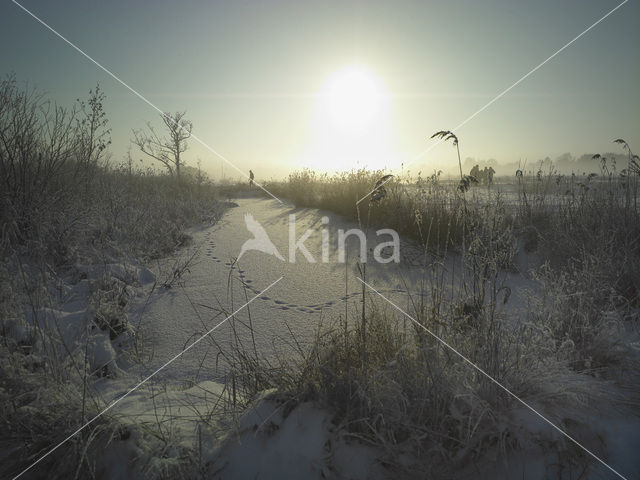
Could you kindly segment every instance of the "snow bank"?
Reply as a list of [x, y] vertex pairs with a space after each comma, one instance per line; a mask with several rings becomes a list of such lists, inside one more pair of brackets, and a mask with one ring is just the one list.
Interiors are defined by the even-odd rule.
[[104, 264], [77, 264], [60, 277], [53, 271], [40, 271], [26, 263], [20, 266], [22, 277], [14, 289], [5, 281], [0, 292], [6, 300], [11, 296], [16, 306], [16, 312], [22, 310], [23, 314], [2, 319], [5, 338], [19, 346], [26, 353], [34, 355], [51, 355], [55, 350], [55, 360], [65, 361], [69, 355], [84, 359], [85, 347], [91, 374], [99, 376], [113, 376], [119, 372], [117, 364], [117, 350], [112, 342], [122, 333], [128, 330], [126, 307], [133, 298], [141, 294], [144, 286], [155, 282], [155, 274], [146, 268], [125, 262]]
[[214, 478], [236, 479], [251, 478], [279, 479], [288, 478], [320, 479], [333, 478], [365, 479], [388, 478], [376, 461], [380, 454], [370, 447], [355, 443], [348, 443], [337, 432], [330, 413], [308, 401], [293, 407], [288, 401], [274, 398], [266, 391], [239, 420], [239, 430], [231, 435], [223, 446], [213, 453], [209, 469]]
[[74, 269], [81, 278], [85, 278], [91, 280], [99, 280], [105, 277], [112, 277], [128, 284], [146, 285], [154, 283], [156, 279], [155, 274], [146, 267], [138, 266], [132, 263], [115, 263], [85, 265], [81, 264], [75, 265]]

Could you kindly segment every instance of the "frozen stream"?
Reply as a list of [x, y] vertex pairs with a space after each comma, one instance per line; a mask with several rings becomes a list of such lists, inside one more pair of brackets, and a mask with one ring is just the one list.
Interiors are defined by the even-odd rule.
[[[145, 346], [153, 348], [153, 358], [147, 367], [158, 368], [253, 297], [257, 298], [160, 373], [159, 377], [177, 380], [202, 380], [211, 378], [219, 350], [227, 348], [233, 337], [234, 326], [245, 348], [253, 349], [253, 340], [259, 353], [287, 352], [296, 343], [305, 347], [320, 322], [335, 321], [348, 309], [351, 313], [360, 308], [362, 291], [357, 263], [360, 241], [354, 236], [347, 237], [346, 262], [340, 262], [338, 256], [338, 229], [347, 230], [358, 226], [333, 214], [315, 209], [300, 209], [272, 200], [256, 197], [237, 199], [237, 207], [230, 208], [216, 225], [190, 231], [195, 243], [159, 265], [158, 284], [165, 280], [177, 264], [193, 255], [188, 271], [170, 288], [157, 287], [149, 297], [140, 299], [131, 317], [133, 324], [140, 323], [145, 334]], [[403, 240], [400, 247], [402, 262], [381, 264], [373, 260], [372, 250], [381, 243], [393, 240], [389, 234], [377, 236], [374, 229], [369, 229], [366, 247], [370, 249], [366, 273], [368, 282], [400, 307], [411, 313], [408, 290], [416, 301], [423, 269], [416, 266], [421, 253]], [[254, 238], [245, 225], [245, 214], [250, 214], [263, 227], [285, 261], [259, 251], [250, 250], [243, 254], [236, 266], [232, 265], [245, 241]], [[314, 231], [303, 243], [316, 262], [310, 263], [301, 251], [297, 249], [295, 263], [289, 261], [290, 215], [295, 215], [295, 242], [309, 229]], [[322, 261], [322, 232], [324, 228], [329, 239], [329, 257], [327, 263]], [[509, 283], [525, 281], [519, 274], [509, 274]], [[280, 277], [284, 277], [265, 292], [260, 293]], [[253, 338], [247, 327], [250, 319], [253, 329]], [[375, 300], [379, 305], [387, 304], [378, 296]], [[393, 252], [389, 246], [384, 252], [388, 255]], [[199, 370], [204, 358], [205, 369]], [[372, 299], [377, 296], [369, 291]]]

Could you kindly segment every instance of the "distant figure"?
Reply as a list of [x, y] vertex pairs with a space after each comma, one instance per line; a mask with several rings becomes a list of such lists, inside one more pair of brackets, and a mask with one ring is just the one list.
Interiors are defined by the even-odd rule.
[[252, 187], [254, 183], [254, 174], [251, 169], [249, 172], [249, 186]]
[[496, 171], [492, 168], [494, 167], [489, 167], [487, 171], [487, 177], [488, 185], [492, 185], [493, 183], [493, 179], [495, 172]]

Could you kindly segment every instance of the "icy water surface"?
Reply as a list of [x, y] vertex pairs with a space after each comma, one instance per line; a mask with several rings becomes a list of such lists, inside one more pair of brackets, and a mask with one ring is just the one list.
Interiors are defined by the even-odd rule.
[[[357, 224], [345, 221], [336, 215], [314, 209], [299, 209], [264, 198], [245, 198], [237, 200], [238, 207], [230, 208], [217, 225], [192, 231], [194, 245], [181, 251], [176, 258], [163, 261], [158, 267], [166, 273], [158, 275], [158, 284], [171, 276], [176, 263], [193, 256], [187, 271], [169, 288], [158, 287], [148, 299], [141, 300], [133, 321], [141, 323], [146, 334], [145, 345], [153, 348], [152, 366], [160, 366], [220, 322], [225, 321], [208, 336], [161, 372], [161, 377], [179, 380], [210, 378], [217, 362], [219, 366], [224, 362], [219, 350], [226, 351], [237, 337], [245, 349], [268, 355], [306, 348], [320, 322], [338, 321], [348, 311], [352, 313], [361, 309], [362, 285], [359, 281], [359, 242], [354, 235], [346, 242], [345, 262], [340, 262], [338, 255], [338, 229], [358, 228]], [[373, 250], [379, 243], [391, 241], [390, 235], [376, 235], [375, 229], [369, 229], [367, 240], [369, 255], [366, 270], [366, 281], [402, 309], [412, 312], [412, 302], [417, 302], [425, 270], [417, 266], [421, 257], [419, 250], [403, 240], [400, 247], [402, 262], [381, 264], [373, 260]], [[285, 261], [259, 251], [248, 250], [234, 263], [245, 241], [255, 237], [247, 230], [245, 219], [247, 212], [262, 226]], [[295, 255], [295, 262], [290, 261], [289, 243], [291, 235], [297, 242], [309, 228], [314, 231], [303, 243], [316, 262], [311, 263], [299, 249]], [[367, 289], [368, 300], [390, 309], [394, 308], [373, 292]], [[324, 262], [322, 254], [322, 229], [329, 240], [328, 261]], [[290, 232], [290, 215], [295, 215], [295, 232]], [[233, 311], [240, 309], [232, 319], [224, 321]], [[271, 289], [264, 290], [282, 277]], [[391, 254], [391, 248], [387, 248], [384, 253]], [[248, 307], [241, 307], [250, 300]]]

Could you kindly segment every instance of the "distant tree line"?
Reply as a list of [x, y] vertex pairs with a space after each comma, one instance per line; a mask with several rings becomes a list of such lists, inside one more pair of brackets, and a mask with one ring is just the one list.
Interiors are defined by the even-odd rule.
[[[480, 160], [469, 157], [464, 161], [464, 170], [470, 172], [476, 165], [481, 172], [484, 169], [493, 169], [496, 175], [514, 175], [517, 170], [521, 170], [527, 175], [534, 175], [540, 170], [548, 173], [552, 168], [555, 173], [566, 174], [574, 173], [578, 175], [593, 173], [600, 173], [601, 167], [601, 160], [598, 158], [594, 158], [594, 154], [583, 154], [576, 158], [572, 154], [567, 152], [553, 159], [547, 157], [543, 159], [533, 160], [523, 160], [505, 163], [499, 163], [496, 159]], [[618, 173], [627, 166], [627, 156], [623, 153], [610, 153], [601, 154], [607, 158], [607, 163], [610, 169], [615, 166]]]

